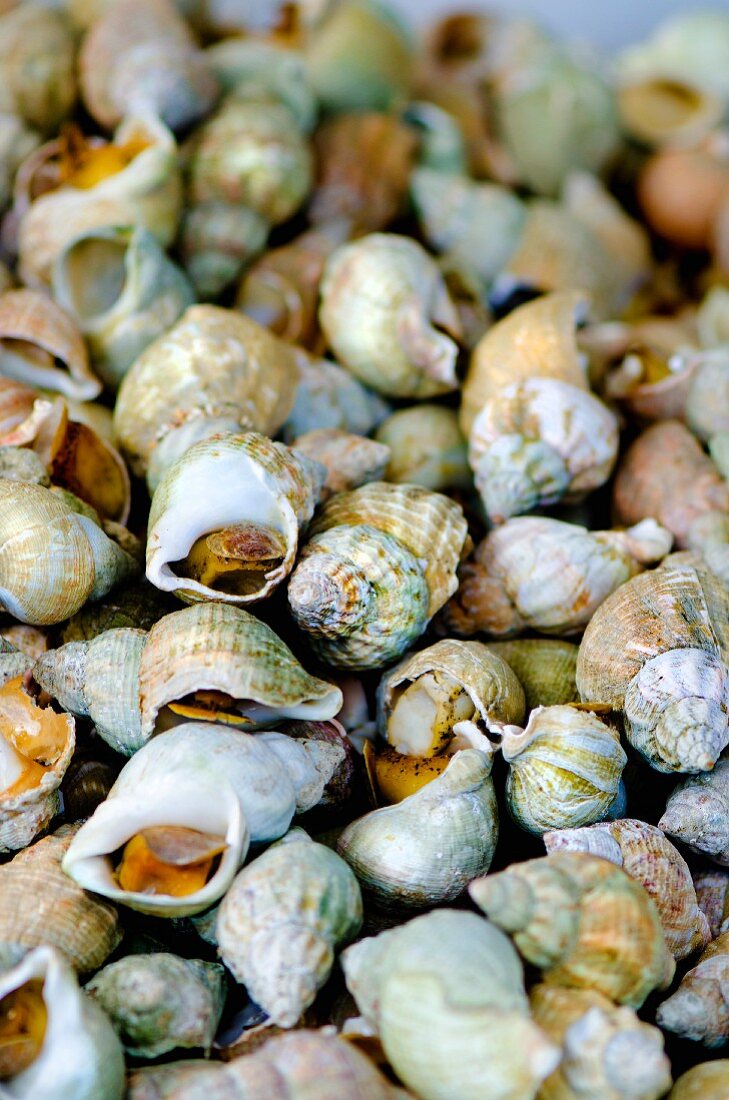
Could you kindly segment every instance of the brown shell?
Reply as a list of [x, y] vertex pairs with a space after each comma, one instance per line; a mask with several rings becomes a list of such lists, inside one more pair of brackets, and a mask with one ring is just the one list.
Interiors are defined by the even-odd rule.
[[630, 446], [621, 460], [614, 483], [613, 500], [616, 522], [629, 525], [651, 516], [673, 533], [678, 546], [686, 547], [689, 527], [698, 516], [712, 510], [729, 511], [729, 487], [690, 431], [677, 420], [666, 420], [649, 426]]

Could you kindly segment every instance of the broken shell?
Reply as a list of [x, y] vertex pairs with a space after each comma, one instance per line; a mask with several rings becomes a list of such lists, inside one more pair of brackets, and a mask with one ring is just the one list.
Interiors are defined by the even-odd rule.
[[383, 480], [390, 456], [390, 449], [382, 443], [362, 436], [344, 432], [338, 429], [315, 429], [297, 438], [292, 445], [297, 454], [302, 454], [326, 467], [327, 473], [322, 492], [328, 495], [354, 489], [369, 482]]
[[101, 383], [89, 369], [87, 352], [81, 333], [72, 317], [44, 294], [30, 289], [11, 290], [0, 296], [0, 372], [7, 378], [52, 390], [80, 400], [91, 400], [101, 393]]
[[588, 624], [578, 655], [577, 682], [582, 700], [605, 702], [624, 714], [626, 737], [659, 772], [697, 772], [710, 770], [729, 741], [729, 670], [726, 665], [729, 652], [729, 594], [723, 584], [691, 554], [671, 555], [660, 568], [631, 579], [606, 599]]
[[386, 1055], [399, 1078], [423, 1100], [477, 1100], [487, 1094], [492, 1100], [531, 1100], [541, 1080], [554, 1070], [559, 1059], [558, 1050], [529, 1018], [520, 961], [508, 939], [493, 926], [470, 913], [446, 909], [426, 914], [378, 936], [365, 939], [346, 950], [342, 957], [347, 983], [365, 1020], [379, 1033]]
[[334, 251], [327, 264], [321, 286], [320, 324], [329, 345], [339, 361], [359, 379], [385, 395], [426, 399], [456, 389], [455, 366], [458, 348], [451, 336], [459, 336], [458, 316], [439, 270], [424, 249], [409, 237], [383, 233], [367, 235]]
[[447, 748], [461, 722], [481, 726], [498, 736], [503, 725], [520, 722], [524, 715], [524, 694], [520, 684], [508, 665], [479, 642], [443, 640], [407, 658], [382, 678], [378, 690], [378, 724], [381, 733], [400, 754], [429, 757]]
[[357, 111], [352, 113], [338, 114], [327, 120], [318, 128], [314, 140], [318, 166], [318, 175], [307, 214], [314, 225], [320, 227], [344, 226], [346, 235], [353, 236], [384, 229], [402, 212], [405, 205], [417, 140], [413, 129], [398, 117], [390, 114]]
[[650, 425], [630, 446], [621, 458], [613, 486], [613, 508], [618, 522], [629, 524], [651, 516], [674, 534], [678, 548], [686, 545], [689, 529], [697, 517], [714, 510], [729, 512], [729, 489], [714, 464], [688, 429], [677, 420], [667, 420]]
[[59, 808], [58, 788], [68, 767], [75, 748], [75, 724], [72, 716], [56, 714], [52, 709], [39, 706], [32, 697], [23, 690], [23, 676], [18, 676], [0, 688], [0, 851], [10, 851], [26, 847], [37, 833], [47, 826]]
[[656, 1018], [659, 1026], [686, 1039], [701, 1042], [708, 1047], [723, 1047], [729, 1038], [729, 1002], [726, 992], [727, 978], [729, 974], [729, 933], [723, 933], [706, 947], [695, 967], [684, 976], [677, 990], [657, 1007]]
[[530, 638], [488, 643], [488, 649], [504, 660], [514, 671], [524, 690], [527, 713], [537, 707], [565, 704], [580, 701], [576, 683], [576, 669], [578, 645], [558, 639]]
[[[515, 517], [490, 532], [478, 546], [472, 559], [460, 569], [460, 588], [443, 613], [446, 626], [463, 635], [483, 631], [495, 636], [507, 637], [528, 628], [555, 635], [576, 634], [588, 624], [603, 601], [646, 564], [660, 560], [670, 551], [671, 535], [651, 519], [626, 530], [590, 531], [583, 527], [544, 517]], [[591, 701], [604, 701], [602, 696], [592, 695]]]
[[508, 727], [503, 731], [501, 742], [502, 755], [510, 766], [506, 784], [506, 802], [510, 813], [519, 825], [538, 836], [551, 829], [577, 828], [607, 817], [620, 793], [621, 775], [628, 759], [621, 746], [618, 733], [591, 713], [568, 706], [552, 706], [533, 709], [526, 728]]
[[667, 1100], [724, 1100], [729, 1086], [729, 1060], [716, 1060], [694, 1066], [678, 1078]]
[[490, 399], [506, 386], [537, 377], [553, 378], [587, 390], [586, 374], [579, 357], [575, 333], [577, 317], [584, 309], [585, 297], [577, 292], [561, 292], [544, 296], [515, 309], [490, 329], [474, 348], [467, 376], [463, 386], [460, 419], [463, 433], [469, 437], [474, 420]]
[[[250, 735], [205, 723], [188, 723], [154, 738], [127, 762], [109, 795], [77, 833], [63, 861], [63, 868], [79, 885], [139, 911], [158, 916], [183, 916], [203, 911], [224, 894], [245, 857], [249, 842], [275, 839], [286, 831], [295, 812], [302, 812], [316, 804], [342, 756], [338, 747], [318, 742], [300, 742], [277, 733]], [[159, 856], [151, 848], [151, 872], [161, 863], [161, 870], [145, 889], [146, 877], [134, 874], [130, 890], [124, 888], [114, 865], [116, 852], [124, 848], [131, 867], [130, 842], [145, 840], [145, 832], [163, 834]], [[167, 854], [167, 848], [191, 836], [201, 841], [189, 859]], [[201, 868], [188, 878], [184, 867]], [[204, 861], [197, 855], [198, 847], [205, 855]]]
[[119, 443], [134, 472], [143, 477], [152, 463], [157, 481], [165, 466], [170, 465], [196, 442], [219, 431], [247, 429], [271, 435], [278, 430], [292, 407], [296, 387], [297, 369], [294, 349], [239, 313], [213, 306], [191, 306], [171, 329], [151, 343], [133, 365], [120, 386], [114, 413], [114, 427]]
[[658, 824], [660, 828], [670, 836], [687, 845], [691, 850], [707, 856], [721, 866], [729, 866], [729, 760], [720, 759], [712, 770], [706, 774], [693, 776], [679, 784], [669, 796], [665, 811]]
[[61, 251], [54, 266], [52, 286], [54, 296], [61, 306], [76, 317], [81, 332], [88, 344], [95, 368], [108, 387], [116, 388], [132, 364], [149, 344], [173, 325], [187, 307], [193, 304], [194, 292], [183, 272], [168, 258], [152, 233], [140, 226], [136, 228], [103, 227], [83, 233]]
[[128, 956], [106, 966], [85, 986], [85, 990], [108, 1016], [127, 1052], [136, 1057], [153, 1058], [179, 1048], [201, 1048], [207, 1053], [211, 1048], [225, 1001], [224, 969], [221, 965], [196, 959], [186, 959], [164, 952], [146, 955], [138, 954]]
[[595, 396], [584, 389], [556, 379], [536, 377], [505, 386], [486, 403], [473, 422], [469, 439], [469, 460], [488, 515], [495, 522], [562, 500], [568, 502], [578, 500], [607, 480], [616, 461], [619, 441], [618, 423], [614, 414]]
[[210, 110], [219, 94], [219, 87], [203, 53], [197, 49], [187, 25], [168, 0], [115, 0], [93, 23], [82, 44], [79, 57], [79, 77], [84, 104], [93, 118], [107, 129], [114, 128], [127, 114], [152, 115], [160, 119], [173, 130], [183, 129]]
[[8, 1094], [20, 1100], [29, 1100], [41, 1096], [51, 1100], [61, 1100], [73, 1096], [75, 1100], [122, 1100], [125, 1090], [125, 1070], [122, 1048], [106, 1015], [79, 989], [75, 975], [61, 955], [51, 947], [41, 946], [30, 952], [15, 967], [0, 974], [0, 1011], [3, 1017], [3, 1080]]
[[707, 920], [712, 940], [729, 929], [729, 871], [714, 868], [710, 870], [699, 870], [693, 874], [693, 882], [699, 907]]
[[[189, 602], [214, 599], [240, 605], [264, 598], [288, 575], [294, 564], [300, 532], [311, 518], [324, 482], [324, 466], [255, 432], [213, 436], [197, 443], [164, 471], [152, 497], [147, 536], [146, 575], [152, 584]], [[189, 505], [203, 485], [205, 490], [195, 511]]]
[[540, 1100], [575, 1100], [588, 1094], [592, 1100], [659, 1100], [671, 1083], [670, 1063], [663, 1050], [663, 1037], [658, 1029], [640, 1021], [633, 1010], [625, 1006], [617, 1007], [596, 991], [565, 988], [541, 984], [532, 989], [530, 1000], [533, 1017], [551, 1039], [562, 1047], [562, 1059], [558, 1068], [542, 1085], [539, 1094]]
[[621, 819], [594, 825], [589, 828], [569, 828], [549, 833], [543, 838], [548, 852], [567, 851], [584, 851], [615, 863], [644, 886], [656, 905], [669, 949], [678, 961], [708, 943], [710, 936], [708, 922], [699, 908], [690, 870], [682, 856], [658, 828], [635, 819]]
[[12, 10], [4, 12], [0, 20], [0, 109], [10, 115], [18, 116], [31, 126], [43, 132], [53, 132], [71, 112], [76, 98], [74, 33], [60, 11], [53, 11], [43, 4], [20, 4]]
[[476, 749], [464, 749], [455, 754], [444, 772], [418, 791], [394, 805], [377, 809], [354, 821], [339, 835], [338, 850], [357, 875], [365, 897], [374, 898], [384, 909], [415, 908], [441, 903], [458, 897], [474, 877], [487, 871], [492, 859], [498, 832], [498, 814], [491, 773], [491, 756]]
[[333, 965], [335, 948], [355, 937], [362, 923], [362, 905], [359, 884], [346, 863], [330, 849], [312, 841], [303, 830], [295, 829], [240, 871], [222, 901], [215, 930], [220, 955], [238, 982], [245, 985], [251, 998], [281, 1027], [294, 1027], [327, 979]]
[[301, 355], [298, 359], [299, 381], [293, 406], [283, 427], [283, 439], [290, 444], [296, 438], [311, 430], [336, 429], [367, 436], [388, 414], [388, 405], [375, 393], [368, 390], [347, 371], [330, 361]]
[[169, 245], [176, 233], [182, 198], [177, 148], [173, 136], [163, 123], [152, 116], [129, 118], [117, 130], [112, 143], [99, 149], [87, 147], [83, 155], [99, 153], [97, 168], [93, 155], [65, 180], [60, 175], [56, 187], [32, 200], [18, 194], [23, 167], [16, 181], [16, 204], [20, 218], [18, 247], [20, 270], [24, 282], [32, 287], [50, 285], [53, 265], [67, 244], [83, 232], [111, 224], [127, 226], [140, 225], [150, 230], [163, 246]]
[[546, 983], [595, 990], [617, 1003], [640, 1007], [651, 990], [669, 985], [676, 966], [667, 948], [657, 910], [644, 888], [609, 861], [582, 853], [562, 852], [510, 866], [507, 870], [472, 881], [469, 890], [472, 898], [494, 923], [511, 934], [518, 949], [527, 960], [540, 968]]
[[466, 443], [459, 428], [457, 413], [453, 409], [431, 404], [420, 404], [409, 408], [398, 410], [380, 424], [373, 438], [389, 447], [391, 454], [384, 479], [392, 482], [416, 484], [435, 491], [451, 489], [469, 489], [472, 482], [471, 470], [468, 464]]
[[[6, 610], [22, 621], [38, 625], [57, 623], [75, 613], [86, 601], [102, 597], [116, 584], [134, 574], [138, 567], [136, 561], [114, 541], [93, 520], [73, 509], [58, 493], [33, 484], [0, 480], [0, 601]], [[43, 571], [37, 568], [39, 560], [45, 563]]]

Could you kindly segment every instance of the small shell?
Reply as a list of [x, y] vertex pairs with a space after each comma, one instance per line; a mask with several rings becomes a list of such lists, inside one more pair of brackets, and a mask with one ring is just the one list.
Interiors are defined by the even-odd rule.
[[337, 429], [366, 436], [388, 415], [388, 406], [378, 395], [367, 389], [348, 372], [329, 360], [300, 355], [298, 360], [299, 382], [293, 407], [283, 427], [283, 439], [289, 444], [297, 437], [311, 430]]
[[489, 650], [499, 656], [513, 669], [523, 688], [525, 694], [527, 713], [539, 706], [552, 706], [580, 701], [576, 683], [576, 669], [578, 646], [572, 643], [555, 639], [536, 638], [532, 639], [515, 639], [507, 641], [488, 643]]
[[383, 444], [359, 435], [344, 432], [338, 429], [316, 429], [296, 439], [292, 446], [298, 454], [302, 454], [324, 466], [328, 473], [322, 490], [327, 496], [334, 493], [352, 490], [372, 481], [383, 480], [390, 456], [390, 448]]
[[703, 1043], [706, 1047], [720, 1047], [726, 1045], [729, 1035], [729, 997], [727, 993], [727, 982], [729, 978], [729, 933], [724, 933], [708, 945], [699, 959], [696, 966], [684, 976], [677, 990], [657, 1008], [656, 1019], [661, 1027], [684, 1038]]
[[0, 959], [4, 959], [14, 951], [31, 949], [43, 944], [54, 947], [63, 954], [79, 973], [85, 974], [97, 970], [118, 945], [123, 935], [116, 908], [96, 895], [87, 893], [62, 871], [61, 862], [77, 830], [66, 827], [32, 844], [0, 868]]
[[415, 240], [394, 234], [371, 234], [338, 248], [328, 260], [321, 286], [320, 324], [328, 343], [338, 360], [360, 380], [387, 396], [426, 398], [449, 392], [458, 386], [454, 368], [459, 348], [448, 334], [459, 336], [459, 318], [435, 263]]
[[[281, 734], [267, 733], [253, 736], [204, 723], [188, 723], [154, 738], [128, 761], [109, 795], [77, 833], [63, 861], [64, 871], [83, 887], [134, 909], [157, 916], [176, 917], [202, 912], [226, 892], [245, 856], [250, 841], [272, 840], [285, 833], [295, 812], [302, 812], [316, 804], [340, 760], [341, 749], [321, 742], [298, 742]], [[219, 843], [220, 861], [211, 866], [207, 883], [180, 895], [122, 888], [113, 867], [113, 855], [142, 831], [159, 826], [197, 830]]]
[[[26, 127], [23, 121], [13, 113], [6, 113], [0, 110], [0, 209], [4, 211], [10, 205], [13, 194], [13, 185], [18, 168], [41, 142], [40, 134]], [[12, 287], [15, 281], [7, 264], [3, 263], [0, 269], [0, 292], [4, 292]], [[0, 92], [0, 103], [3, 96]]]
[[688, 368], [691, 372], [686, 405], [686, 421], [691, 431], [703, 441], [707, 441], [717, 432], [729, 430], [729, 352], [726, 347], [719, 346], [699, 353], [693, 357]]
[[[137, 563], [90, 518], [74, 510], [56, 492], [29, 483], [0, 480], [0, 601], [9, 612], [22, 621], [37, 625], [57, 623], [75, 613], [88, 600], [102, 597], [117, 583], [132, 576], [137, 570]], [[46, 562], [46, 568], [38, 570], [38, 560]]]
[[192, 306], [171, 329], [148, 346], [124, 378], [115, 407], [114, 428], [118, 441], [134, 472], [143, 477], [153, 461], [158, 474], [193, 444], [217, 431], [246, 429], [274, 435], [290, 411], [293, 403], [297, 374], [296, 358], [290, 347], [243, 315], [216, 306]]
[[725, 108], [719, 97], [687, 81], [669, 77], [668, 73], [651, 74], [647, 72], [640, 79], [626, 80], [618, 87], [618, 108], [623, 128], [636, 140], [652, 148], [670, 146], [695, 146], [720, 123]]
[[386, 481], [415, 484], [436, 491], [444, 491], [450, 489], [469, 489], [472, 481], [470, 468], [468, 464], [466, 443], [459, 428], [457, 413], [452, 409], [436, 405], [421, 404], [394, 412], [378, 426], [374, 439], [390, 448], [390, 457], [385, 476]]
[[487, 871], [492, 859], [498, 832], [498, 814], [491, 773], [491, 756], [474, 749], [465, 749], [456, 753], [444, 772], [421, 789], [394, 805], [375, 810], [349, 824], [338, 839], [338, 850], [359, 878], [365, 898], [374, 898], [384, 909], [421, 908], [457, 898], [474, 877]]
[[724, 1100], [729, 1088], [729, 1059], [711, 1061], [694, 1066], [678, 1078], [667, 1100]]
[[621, 459], [613, 487], [613, 506], [618, 522], [630, 524], [649, 516], [654, 518], [672, 532], [679, 547], [685, 546], [691, 525], [700, 515], [713, 510], [729, 511], [729, 489], [713, 463], [687, 428], [676, 420], [668, 420], [651, 425], [633, 442]]
[[123, 628], [137, 628], [145, 631], [166, 614], [177, 608], [176, 601], [162, 594], [144, 579], [135, 583], [121, 587], [92, 605], [88, 605], [69, 619], [63, 626], [58, 637], [59, 644], [75, 641], [88, 641], [107, 630]]
[[690, 777], [678, 785], [668, 798], [666, 809], [658, 824], [663, 831], [692, 850], [708, 857], [721, 866], [729, 866], [729, 759], [720, 759], [711, 772]]
[[653, 899], [661, 919], [668, 947], [678, 961], [708, 943], [710, 937], [708, 923], [698, 904], [689, 868], [680, 853], [666, 838], [660, 829], [635, 819], [622, 819], [595, 825], [590, 828], [569, 828], [546, 834], [544, 841], [548, 852], [567, 851], [584, 851], [615, 863], [643, 885]]
[[0, 851], [11, 851], [26, 847], [37, 833], [47, 826], [59, 808], [58, 789], [71, 760], [75, 746], [75, 724], [71, 715], [58, 715], [52, 709], [39, 707], [33, 698], [23, 690], [23, 676], [17, 676], [0, 688]]
[[605, 702], [624, 714], [627, 739], [661, 772], [693, 772], [710, 770], [729, 740], [728, 710], [729, 670], [726, 663], [729, 655], [729, 594], [719, 580], [691, 555], [671, 555], [660, 568], [631, 579], [602, 603], [587, 627], [580, 648], [576, 679], [582, 700]]
[[[670, 550], [671, 540], [669, 533], [650, 520], [623, 531], [596, 531], [544, 517], [515, 517], [490, 532], [478, 546], [472, 559], [460, 569], [460, 588], [443, 615], [447, 627], [465, 635], [483, 631], [498, 637], [509, 637], [527, 628], [560, 636], [576, 633], [583, 629], [606, 598], [647, 564], [661, 559]], [[592, 701], [602, 701], [602, 697], [592, 696]]]
[[517, 723], [523, 719], [525, 702], [522, 688], [509, 666], [481, 643], [444, 640], [408, 657], [383, 677], [378, 688], [378, 724], [381, 734], [401, 753], [430, 756], [447, 748], [462, 721], [481, 726], [497, 735], [504, 724]]
[[77, 754], [66, 772], [62, 786], [63, 808], [65, 819], [70, 822], [79, 822], [90, 816], [98, 806], [108, 795], [118, 774], [120, 767], [101, 760], [95, 759], [88, 754]]
[[183, 272], [168, 258], [151, 232], [141, 226], [136, 228], [103, 227], [85, 232], [67, 245], [58, 256], [53, 271], [52, 287], [54, 296], [61, 306], [76, 317], [81, 332], [87, 342], [96, 370], [107, 385], [115, 389], [129, 368], [146, 346], [172, 326], [187, 307], [193, 304], [194, 292]]
[[311, 518], [324, 482], [324, 466], [257, 433], [215, 435], [194, 445], [164, 471], [152, 498], [147, 535], [146, 576], [160, 590], [171, 592], [188, 602], [215, 599], [240, 606], [267, 597], [292, 569], [298, 546], [299, 534]]
[[87, 353], [83, 338], [72, 316], [39, 291], [21, 289], [8, 291], [0, 297], [0, 372], [7, 378], [52, 390], [80, 400], [91, 400], [101, 393], [101, 383], [89, 369]]
[[[182, 198], [177, 148], [173, 136], [163, 123], [152, 116], [129, 118], [117, 130], [112, 143], [99, 150], [111, 162], [105, 173], [96, 171], [102, 178], [75, 184], [73, 175], [65, 183], [60, 176], [55, 188], [33, 199], [24, 196], [21, 189], [22, 167], [16, 182], [16, 208], [20, 219], [18, 243], [20, 272], [23, 280], [29, 287], [50, 285], [53, 265], [67, 244], [83, 232], [111, 224], [129, 226], [141, 225], [154, 234], [163, 246], [169, 245], [176, 233]], [[37, 150], [45, 156], [58, 152], [54, 144], [51, 150]], [[88, 146], [87, 153], [96, 147]]]
[[338, 114], [325, 121], [318, 129], [314, 139], [318, 168], [318, 176], [308, 209], [309, 218], [315, 226], [325, 227], [333, 223], [345, 224], [351, 237], [384, 229], [402, 212], [406, 203], [408, 186], [417, 140], [413, 129], [395, 115], [368, 111]]
[[582, 853], [562, 852], [516, 864], [506, 870], [472, 882], [468, 892], [494, 923], [508, 931], [525, 959], [542, 969], [545, 982], [582, 989], [593, 989], [617, 1003], [640, 1007], [651, 990], [668, 986], [676, 966], [667, 948], [657, 910], [643, 887], [608, 861]]
[[358, 882], [345, 862], [328, 848], [312, 842], [304, 831], [296, 829], [246, 866], [235, 879], [221, 903], [216, 930], [219, 953], [237, 981], [245, 985], [251, 998], [281, 1027], [294, 1027], [327, 979], [334, 963], [335, 949], [355, 936], [362, 923], [362, 904]]
[[[304, 57], [291, 43], [276, 37], [260, 37], [256, 34], [242, 33], [232, 34], [226, 27], [226, 36], [206, 48], [205, 55], [225, 94], [238, 90], [250, 98], [265, 97], [284, 104], [291, 112], [302, 132], [308, 133], [315, 127], [318, 111], [318, 104], [308, 81]], [[275, 6], [283, 10], [272, 15], [283, 21], [287, 18], [282, 0], [267, 0], [263, 5], [257, 0], [205, 0], [204, 0], [204, 18], [209, 17], [213, 5], [230, 6], [230, 15], [240, 15], [242, 7], [253, 7], [259, 15], [262, 8]], [[295, 17], [306, 21], [308, 15], [300, 8]], [[252, 30], [252, 19], [245, 19], [246, 31]]]
[[23, 652], [8, 641], [5, 636], [0, 635], [0, 687], [4, 687], [8, 682], [23, 676], [33, 667], [34, 659], [30, 654]]
[[474, 348], [467, 376], [463, 388], [460, 416], [463, 433], [469, 436], [475, 418], [491, 398], [496, 396], [503, 387], [536, 377], [556, 379], [587, 390], [585, 373], [579, 357], [575, 334], [577, 315], [584, 311], [585, 297], [575, 291], [547, 295], [517, 308], [491, 328]]
[[[108, 1019], [102, 1010], [83, 994], [69, 965], [53, 947], [41, 946], [30, 952], [15, 967], [0, 974], [0, 1002], [5, 1002], [4, 1012], [12, 1019], [12, 994], [16, 992], [26, 997], [26, 1010], [20, 1018], [38, 1026], [40, 1013], [41, 1034], [35, 1043], [20, 1030], [22, 1069], [3, 1076], [8, 1094], [20, 1100], [33, 1100], [41, 1096], [51, 1100], [61, 1100], [73, 1096], [75, 1100], [121, 1100], [125, 1092], [125, 1069], [122, 1048]], [[17, 1033], [9, 1024], [9, 1046]], [[30, 1042], [30, 1052], [22, 1046], [24, 1039]]]
[[729, 871], [716, 869], [709, 870], [699, 870], [693, 873], [693, 882], [699, 907], [707, 920], [712, 940], [729, 929]]
[[729, 165], [724, 157], [713, 155], [707, 148], [667, 148], [656, 152], [645, 161], [638, 175], [635, 187], [636, 195], [645, 222], [657, 235], [682, 248], [695, 249], [711, 248], [717, 235], [721, 241], [719, 226], [723, 208], [729, 196]]
[[540, 1100], [576, 1100], [587, 1095], [593, 1100], [659, 1100], [671, 1083], [670, 1063], [663, 1050], [663, 1037], [658, 1029], [640, 1021], [631, 1008], [614, 1006], [607, 998], [591, 990], [579, 990], [538, 984], [531, 992], [530, 1003], [535, 1022], [543, 1027], [548, 1037], [562, 1046], [562, 1060], [557, 1070], [543, 1083], [539, 1094]]
[[199, 297], [205, 300], [217, 298], [240, 274], [241, 270], [257, 257], [265, 246], [270, 227], [265, 219], [248, 207], [221, 199], [188, 204], [183, 214], [178, 246], [182, 264]]
[[184, 959], [172, 954], [160, 952], [148, 955], [134, 954], [106, 966], [86, 985], [85, 990], [109, 1017], [127, 1052], [135, 1057], [153, 1058], [179, 1048], [202, 1048], [207, 1053], [211, 1048], [225, 1001], [224, 968], [218, 964], [195, 959]]
[[210, 110], [219, 92], [218, 84], [203, 53], [197, 49], [186, 24], [167, 0], [117, 0], [97, 18], [84, 38], [79, 57], [79, 71], [82, 97], [86, 108], [95, 120], [108, 129], [114, 128], [129, 113], [150, 114], [159, 118], [173, 130], [183, 129]]
[[60, 11], [52, 11], [42, 4], [20, 4], [12, 10], [5, 12], [0, 19], [0, 102], [2, 111], [19, 117], [42, 132], [54, 132], [72, 110], [76, 97], [74, 36], [71, 28]]
[[617, 458], [619, 435], [617, 418], [599, 399], [582, 388], [556, 379], [536, 377], [505, 386], [486, 403], [473, 422], [469, 439], [469, 460], [488, 515], [495, 522], [562, 500], [568, 502], [578, 500], [607, 481]]
[[539, 836], [550, 829], [576, 828], [606, 818], [620, 795], [621, 775], [628, 759], [621, 746], [618, 733], [592, 713], [567, 706], [539, 707], [532, 711], [526, 728], [506, 727], [501, 742], [502, 755], [510, 766], [506, 786], [506, 802], [511, 815], [522, 827]]
[[348, 985], [366, 1022], [378, 1032], [388, 1059], [400, 1079], [423, 1100], [479, 1100], [487, 1095], [492, 1100], [531, 1100], [541, 1080], [553, 1071], [559, 1059], [558, 1050], [529, 1018], [520, 961], [509, 940], [492, 925], [467, 912], [443, 909], [416, 918], [394, 929], [364, 940], [345, 950], [342, 960]]

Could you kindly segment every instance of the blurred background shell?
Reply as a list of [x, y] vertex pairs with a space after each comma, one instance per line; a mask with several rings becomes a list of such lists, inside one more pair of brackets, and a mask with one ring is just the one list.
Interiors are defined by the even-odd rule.
[[0, 110], [18, 117], [41, 133], [53, 133], [70, 113], [76, 100], [75, 47], [73, 31], [63, 14], [41, 3], [22, 3], [0, 16]]

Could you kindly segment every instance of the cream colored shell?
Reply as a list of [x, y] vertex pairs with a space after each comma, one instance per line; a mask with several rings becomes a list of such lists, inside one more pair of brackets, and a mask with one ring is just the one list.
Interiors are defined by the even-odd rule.
[[719, 1047], [725, 1045], [729, 1036], [729, 997], [727, 993], [727, 983], [729, 979], [729, 933], [722, 933], [706, 947], [695, 966], [685, 974], [677, 990], [657, 1008], [656, 1019], [661, 1027], [684, 1038], [703, 1043], [706, 1047]]

